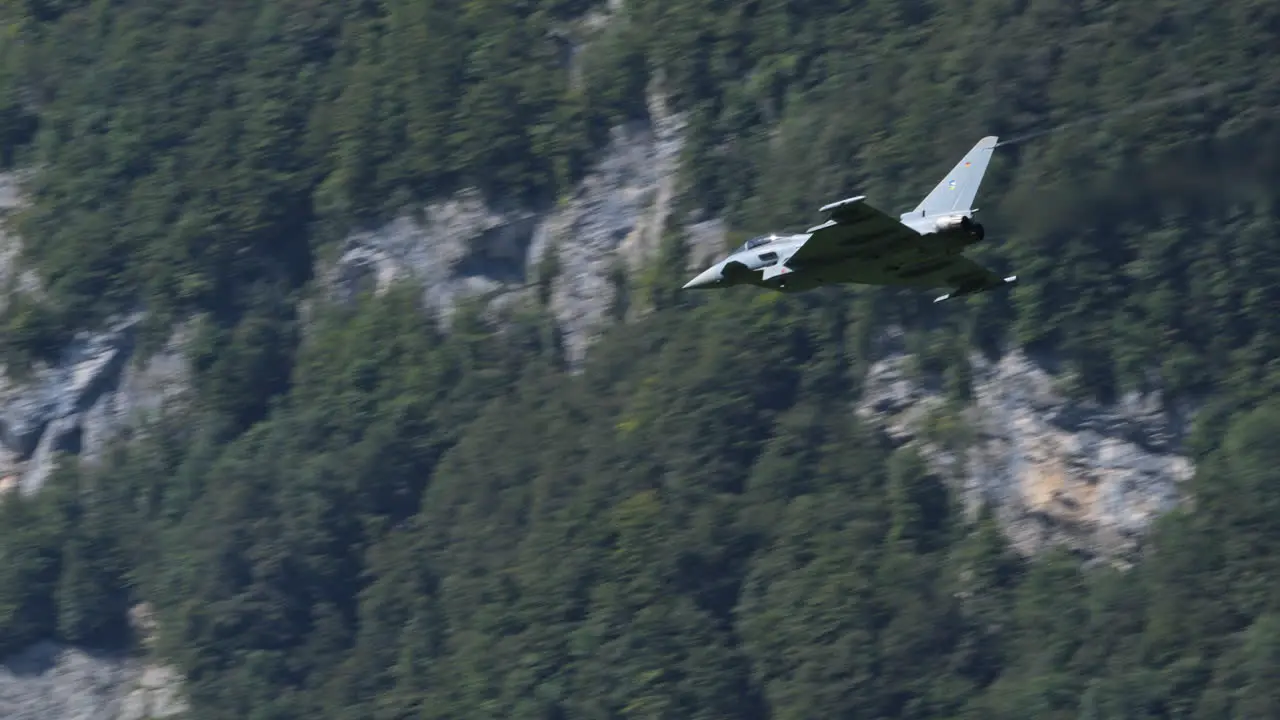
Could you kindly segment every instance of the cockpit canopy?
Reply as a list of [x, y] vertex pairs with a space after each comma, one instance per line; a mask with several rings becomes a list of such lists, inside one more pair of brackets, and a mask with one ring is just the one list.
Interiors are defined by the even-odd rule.
[[733, 255], [768, 244], [779, 237], [775, 234], [771, 234], [754, 237], [748, 240], [738, 247], [728, 254]]

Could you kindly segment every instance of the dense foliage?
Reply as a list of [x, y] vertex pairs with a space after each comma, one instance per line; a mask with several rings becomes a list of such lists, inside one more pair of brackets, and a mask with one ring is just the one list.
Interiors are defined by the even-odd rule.
[[[66, 331], [141, 304], [157, 326], [199, 312], [194, 411], [156, 424], [93, 471], [65, 465], [40, 497], [0, 503], [0, 650], [48, 636], [94, 645], [126, 644], [124, 612], [140, 598], [159, 608], [164, 653], [184, 670], [199, 718], [813, 718], [1223, 718], [1279, 715], [1280, 462], [1277, 453], [1280, 320], [1276, 124], [1280, 5], [1252, 0], [1135, 3], [655, 0], [618, 11], [600, 31], [577, 20], [602, 5], [568, 0], [385, 0], [381, 2], [61, 0], [0, 5], [0, 161], [40, 167], [19, 226], [50, 295], [11, 303], [0, 346], [13, 361], [54, 349]], [[581, 375], [566, 374], [546, 307], [522, 307], [498, 331], [464, 308], [445, 337], [415, 311], [413, 287], [350, 308], [322, 307], [304, 333], [296, 309], [317, 256], [352, 227], [375, 223], [409, 203], [474, 184], [494, 200], [552, 203], [586, 170], [616, 121], [645, 115], [650, 83], [690, 118], [682, 198], [745, 229], [803, 224], [819, 204], [860, 190], [887, 210], [912, 203], [978, 135], [1016, 135], [1096, 111], [1127, 111], [1000, 151], [980, 200], [991, 240], [976, 254], [1025, 278], [1017, 289], [938, 309], [916, 293], [830, 289], [800, 297], [675, 295], [682, 245], [674, 232], [636, 297], [653, 311], [605, 331]], [[1135, 570], [1083, 569], [1069, 556], [1015, 559], [989, 516], [970, 522], [911, 450], [892, 450], [850, 413], [879, 328], [903, 323], [927, 367], [947, 367], [953, 399], [964, 400], [963, 350], [1021, 343], [1059, 358], [1080, 393], [1157, 387], [1207, 405], [1196, 438], [1195, 504], [1164, 519]], [[1221, 89], [1178, 107], [1142, 105], [1175, 89], [1222, 81]], [[566, 45], [592, 40], [568, 68]]]
[[[976, 335], [993, 342], [1011, 328], [1021, 343], [1053, 347], [1094, 392], [1160, 385], [1173, 392], [1206, 393], [1229, 374], [1242, 391], [1271, 392], [1277, 379], [1258, 359], [1276, 355], [1274, 192], [1280, 148], [1274, 117], [1280, 80], [1265, 69], [1277, 51], [1277, 5], [1249, 0], [1210, 6], [1194, 3], [1017, 3], [1002, 1], [726, 3], [717, 0], [657, 0], [614, 12], [602, 27], [577, 19], [605, 8], [590, 2], [408, 1], [323, 3], [277, 0], [225, 4], [83, 1], [0, 8], [0, 23], [11, 38], [0, 58], [0, 134], [5, 156], [45, 168], [33, 185], [34, 207], [20, 219], [30, 257], [52, 286], [50, 302], [9, 313], [3, 349], [15, 359], [54, 345], [58, 333], [142, 302], [162, 328], [174, 315], [211, 311], [221, 334], [252, 309], [257, 285], [288, 298], [308, 279], [316, 254], [351, 227], [375, 222], [411, 202], [470, 185], [503, 202], [548, 203], [580, 176], [616, 121], [647, 114], [644, 89], [653, 82], [689, 118], [684, 204], [724, 214], [745, 229], [806, 223], [819, 203], [860, 190], [888, 209], [910, 205], [976, 137], [991, 131], [1006, 136], [1103, 111], [1114, 115], [1001, 151], [981, 199], [994, 240], [980, 255], [1025, 277], [1011, 313], [996, 307], [977, 314]], [[1148, 103], [1208, 83], [1214, 90], [1175, 106]]]
[[3, 504], [1, 640], [7, 648], [53, 633], [79, 643], [115, 643], [129, 602], [147, 597], [161, 612], [164, 649], [188, 675], [197, 716], [205, 718], [610, 717], [1196, 718], [1267, 717], [1279, 707], [1275, 679], [1280, 541], [1279, 406], [1238, 416], [1195, 480], [1196, 508], [1166, 517], [1144, 562], [1126, 574], [1054, 555], [1029, 564], [1012, 556], [990, 517], [967, 523], [942, 485], [909, 449], [890, 451], [848, 412], [845, 394], [857, 375], [858, 320], [834, 305], [715, 300], [659, 312], [604, 339], [580, 377], [561, 373], [545, 318], [531, 312], [500, 334], [463, 315], [460, 333], [441, 339], [424, 326], [405, 292], [347, 311], [329, 311], [298, 357], [294, 388], [268, 419], [226, 445], [215, 422], [161, 424], [144, 440], [115, 452], [107, 470], [86, 475], [69, 466], [38, 499]]

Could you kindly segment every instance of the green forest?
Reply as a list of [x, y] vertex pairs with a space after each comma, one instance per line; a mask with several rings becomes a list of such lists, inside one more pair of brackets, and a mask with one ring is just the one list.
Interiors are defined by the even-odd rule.
[[[1195, 720], [1280, 717], [1280, 570], [1280, 196], [1280, 4], [1264, 0], [1118, 2], [1114, 0], [648, 0], [505, 0], [7, 0], [0, 8], [0, 165], [34, 169], [29, 207], [11, 218], [49, 292], [13, 300], [0, 318], [0, 356], [12, 369], [52, 355], [73, 332], [145, 308], [152, 340], [195, 317], [193, 405], [149, 422], [93, 469], [65, 461], [40, 495], [0, 501], [0, 655], [47, 637], [91, 647], [137, 648], [125, 612], [142, 599], [157, 608], [160, 656], [185, 674], [193, 719], [632, 719]], [[644, 313], [617, 306], [579, 374], [568, 370], [546, 298], [534, 298], [496, 320], [466, 303], [444, 330], [423, 315], [414, 286], [301, 315], [316, 263], [353, 230], [375, 227], [409, 205], [474, 186], [492, 200], [545, 208], [571, 192], [620, 122], [647, 117], [646, 92], [661, 92], [689, 121], [681, 173], [681, 208], [716, 213], [738, 233], [808, 225], [822, 203], [861, 193], [886, 210], [914, 203], [981, 134], [1016, 137], [1103, 112], [1108, 116], [999, 150], [978, 200], [988, 232], [974, 258], [1021, 276], [1017, 287], [938, 306], [916, 291], [836, 287], [794, 296], [676, 292], [688, 277], [685, 234], [672, 226], [650, 271], [624, 279]], [[902, 325], [924, 371], [942, 373], [953, 404], [966, 402], [968, 351], [997, 355], [1016, 345], [1059, 360], [1071, 392], [1104, 400], [1152, 389], [1202, 408], [1185, 444], [1197, 467], [1189, 502], [1159, 520], [1132, 570], [1085, 564], [1064, 550], [1026, 559], [1011, 551], [990, 511], [967, 519], [956, 497], [909, 446], [896, 449], [852, 412], [881, 330]], [[580, 83], [565, 65], [564, 41], [584, 42]], [[1149, 104], [1176, 91], [1217, 87], [1177, 106]]]

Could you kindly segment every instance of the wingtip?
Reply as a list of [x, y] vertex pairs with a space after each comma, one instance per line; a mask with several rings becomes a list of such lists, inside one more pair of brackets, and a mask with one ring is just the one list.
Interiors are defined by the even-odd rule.
[[991, 135], [982, 138], [978, 143], [979, 147], [986, 149], [994, 149], [998, 144], [999, 139], [998, 136]]

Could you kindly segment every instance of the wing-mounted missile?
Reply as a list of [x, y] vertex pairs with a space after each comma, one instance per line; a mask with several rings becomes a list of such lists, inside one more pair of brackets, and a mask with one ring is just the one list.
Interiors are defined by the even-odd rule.
[[840, 222], [846, 210], [862, 202], [867, 198], [864, 194], [830, 203], [821, 207], [819, 212], [828, 214], [829, 219], [836, 222]]
[[1017, 275], [1011, 275], [1003, 278], [998, 282], [988, 286], [980, 285], [975, 285], [958, 288], [952, 291], [936, 297], [933, 302], [937, 303], [956, 298], [989, 291], [999, 287], [1011, 285], [1017, 282]]

